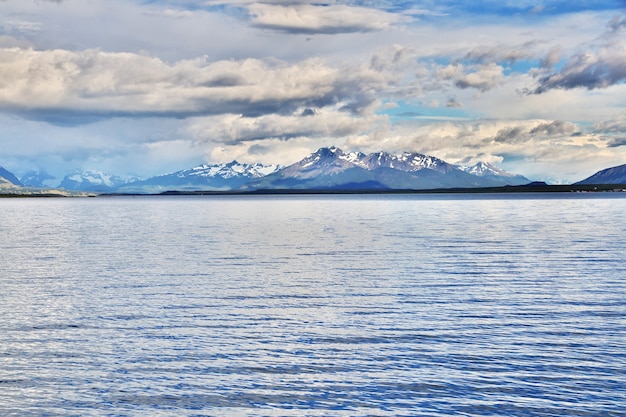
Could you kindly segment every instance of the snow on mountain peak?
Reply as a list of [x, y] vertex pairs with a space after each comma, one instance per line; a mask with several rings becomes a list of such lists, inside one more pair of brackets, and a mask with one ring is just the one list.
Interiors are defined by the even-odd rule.
[[209, 165], [207, 164], [199, 165], [195, 167], [176, 172], [175, 175], [180, 178], [191, 177], [200, 177], [211, 178], [220, 177], [226, 179], [237, 177], [258, 178], [273, 173], [281, 167], [277, 165], [263, 165], [259, 163], [251, 164], [240, 163], [235, 160], [229, 163]]
[[345, 153], [335, 145], [319, 149], [298, 162], [287, 166], [241, 163], [235, 160], [228, 163], [199, 165], [192, 168], [133, 182], [98, 171], [75, 171], [66, 176], [59, 187], [69, 190], [108, 192], [115, 190], [126, 192], [161, 192], [165, 190], [230, 190], [248, 187], [272, 187], [272, 181], [278, 181], [276, 187], [303, 187], [305, 183], [315, 187], [328, 187], [344, 183], [351, 187], [356, 185], [378, 188], [382, 187], [402, 189], [421, 188], [491, 186], [501, 184], [515, 185], [529, 182], [524, 177], [508, 173], [485, 162], [479, 163], [472, 167], [458, 167], [435, 157], [415, 152], [406, 152], [396, 155], [382, 151], [367, 154], [357, 151]]
[[95, 170], [77, 170], [66, 175], [58, 187], [68, 190], [100, 190], [111, 189], [126, 183], [127, 181], [120, 177]]
[[471, 174], [478, 176], [484, 176], [493, 175], [510, 177], [515, 176], [515, 174], [511, 174], [487, 162], [482, 161], [472, 166], [459, 166], [459, 169]]

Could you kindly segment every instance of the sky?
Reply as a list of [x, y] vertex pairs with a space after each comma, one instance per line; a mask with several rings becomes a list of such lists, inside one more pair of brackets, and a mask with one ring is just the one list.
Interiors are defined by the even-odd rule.
[[400, 1], [381, 0], [0, 0], [0, 165], [20, 176], [31, 170], [44, 170], [60, 181], [67, 172], [80, 169], [97, 170], [122, 176], [147, 177], [189, 168], [202, 163], [253, 162], [288, 165], [320, 148], [334, 145], [346, 151], [420, 152], [460, 165], [486, 161], [534, 180], [563, 183], [581, 180], [602, 169], [626, 163], [626, 1], [567, 0]]

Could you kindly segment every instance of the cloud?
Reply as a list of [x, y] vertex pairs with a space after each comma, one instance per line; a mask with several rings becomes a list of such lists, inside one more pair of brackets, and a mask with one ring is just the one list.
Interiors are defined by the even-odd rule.
[[407, 20], [401, 16], [374, 9], [342, 5], [326, 5], [300, 4], [282, 5], [263, 3], [254, 3], [247, 6], [252, 19], [252, 24], [257, 27], [289, 33], [302, 34], [331, 34], [374, 31], [383, 30], [392, 24]]
[[41, 22], [30, 21], [24, 20], [5, 20], [2, 25], [3, 32], [7, 33], [16, 34], [21, 34], [31, 32], [37, 32], [41, 31], [42, 26]]
[[531, 142], [537, 139], [548, 138], [566, 138], [570, 136], [576, 131], [576, 127], [573, 123], [557, 120], [553, 121], [543, 121], [507, 126], [499, 130], [492, 140], [498, 143], [518, 144]]
[[38, 51], [30, 49], [10, 48], [0, 50], [0, 108], [27, 117], [53, 120], [65, 117], [69, 120], [85, 117], [87, 121], [101, 117], [176, 117], [180, 118], [216, 114], [240, 114], [250, 116], [269, 114], [288, 114], [308, 108], [314, 109], [330, 106], [339, 106], [354, 113], [364, 111], [377, 100], [377, 94], [389, 84], [385, 74], [363, 67], [343, 68], [331, 67], [318, 58], [292, 63], [269, 59], [252, 59], [209, 62], [206, 58], [184, 60], [169, 64], [157, 58], [129, 53], [112, 53], [93, 50], [75, 52], [62, 50]]
[[402, 8], [394, 13], [380, 8], [363, 6], [352, 2], [334, 1], [322, 3], [310, 0], [267, 0], [263, 1], [243, 0], [208, 0], [205, 4], [211, 7], [231, 7], [246, 10], [252, 26], [289, 34], [305, 34], [309, 35], [320, 34], [340, 34], [360, 32], [368, 32], [384, 30], [395, 24], [413, 21], [412, 15], [424, 15], [427, 11], [415, 11]]
[[494, 142], [501, 143], [509, 143], [507, 144], [521, 143], [527, 141], [527, 139], [524, 134], [526, 132], [524, 128], [520, 126], [513, 126], [500, 129], [497, 133], [493, 139]]
[[182, 19], [194, 17], [195, 13], [189, 10], [169, 9], [163, 10], [152, 10], [144, 13], [149, 16], [162, 16], [167, 18]]
[[541, 5], [535, 5], [530, 11], [531, 14], [540, 14], [544, 12], [545, 8], [545, 6]]
[[533, 128], [529, 131], [530, 135], [545, 135], [549, 136], [558, 135], [573, 134], [576, 129], [575, 125], [573, 123], [558, 120], [550, 122], [541, 123]]
[[[598, 45], [592, 43], [581, 46], [585, 49], [574, 54], [565, 61], [560, 70], [548, 73], [538, 72], [538, 85], [531, 93], [540, 94], [553, 89], [568, 89], [583, 88], [589, 90], [604, 89], [626, 80], [626, 41], [624, 41], [623, 33], [626, 27], [626, 16], [614, 16], [606, 26], [606, 31], [597, 39]], [[556, 64], [561, 53], [555, 47], [542, 62], [542, 67], [550, 67]]]
[[613, 118], [608, 120], [600, 121], [594, 124], [593, 128], [593, 132], [598, 134], [615, 133], [619, 134], [626, 132], [626, 113], [623, 113]]
[[461, 108], [462, 106], [462, 104], [458, 102], [456, 98], [452, 97], [446, 101], [446, 107], [451, 108]]
[[534, 58], [535, 54], [532, 50], [535, 42], [530, 42], [520, 46], [496, 45], [483, 45], [475, 47], [464, 56], [464, 60], [466, 60], [485, 64], [497, 62], [501, 62], [514, 63], [521, 60]]
[[576, 54], [568, 60], [560, 71], [539, 78], [539, 86], [534, 90], [534, 94], [541, 94], [553, 89], [565, 89], [584, 88], [589, 90], [606, 88], [626, 79], [626, 42], [617, 42], [596, 52], [589, 51]]
[[485, 92], [499, 85], [503, 80], [503, 68], [499, 65], [495, 64], [475, 65], [467, 66], [458, 63], [454, 64], [450, 64], [445, 67], [438, 68], [435, 75], [441, 80], [452, 81], [454, 86], [461, 89], [476, 89], [482, 92]]
[[610, 33], [614, 33], [626, 30], [626, 15], [624, 15], [618, 16], [620, 15], [613, 17], [607, 26], [607, 31]]
[[626, 113], [619, 114], [611, 119], [598, 122], [593, 125], [592, 132], [603, 140], [607, 141], [607, 146], [613, 148], [626, 146]]
[[622, 137], [617, 137], [610, 140], [607, 144], [608, 147], [614, 148], [619, 147], [626, 146], [626, 136], [620, 136]]
[[187, 134], [199, 142], [210, 143], [221, 143], [231, 145], [244, 142], [257, 142], [272, 139], [278, 139], [284, 141], [296, 138], [332, 138], [339, 141], [348, 136], [366, 133], [377, 123], [385, 123], [386, 119], [382, 116], [371, 115], [366, 117], [354, 117], [347, 113], [339, 112], [334, 109], [324, 109], [314, 113], [308, 111], [312, 109], [305, 109], [302, 113], [294, 115], [284, 115], [270, 114], [252, 118], [235, 115], [227, 115], [193, 119], [189, 128], [186, 129]]
[[556, 45], [551, 48], [548, 52], [540, 61], [540, 66], [543, 68], [551, 68], [555, 66], [561, 59], [563, 52], [562, 46]]

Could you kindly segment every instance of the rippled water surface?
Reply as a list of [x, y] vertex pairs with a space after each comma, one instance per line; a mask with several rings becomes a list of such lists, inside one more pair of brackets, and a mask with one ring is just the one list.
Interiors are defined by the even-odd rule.
[[371, 416], [626, 416], [626, 197], [617, 194], [587, 195], [566, 194], [542, 196], [344, 196], [156, 197], [75, 199], [3, 199], [0, 206], [0, 415]]

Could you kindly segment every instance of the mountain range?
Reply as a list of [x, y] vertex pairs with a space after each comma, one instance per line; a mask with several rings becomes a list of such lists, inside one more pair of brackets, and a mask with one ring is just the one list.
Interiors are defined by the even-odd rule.
[[437, 158], [417, 153], [404, 153], [400, 155], [394, 155], [384, 152], [365, 154], [360, 152], [346, 153], [335, 147], [320, 149], [300, 161], [262, 177], [249, 182], [241, 187], [245, 190], [268, 189], [312, 189], [316, 190], [331, 189], [358, 190], [429, 189], [461, 187], [466, 188], [524, 184], [531, 181], [523, 177], [508, 174], [497, 176], [495, 166], [493, 171], [484, 170], [473, 174]]
[[238, 189], [252, 180], [266, 176], [277, 171], [280, 167], [276, 165], [244, 164], [234, 161], [226, 164], [202, 165], [168, 174], [153, 177], [143, 180], [133, 181], [117, 187], [117, 192], [130, 193], [158, 193], [169, 190], [186, 191], [204, 190], [227, 191]]
[[[469, 167], [450, 164], [435, 157], [413, 152], [405, 152], [397, 156], [383, 151], [367, 154], [359, 152], [346, 153], [336, 147], [320, 149], [294, 164], [283, 167], [276, 165], [248, 164], [235, 161], [225, 164], [201, 165], [188, 169], [144, 179], [120, 177], [96, 171], [74, 171], [65, 176], [57, 188], [72, 191], [99, 193], [161, 193], [167, 191], [234, 191], [281, 190], [411, 190], [494, 187], [524, 185], [532, 181], [520, 175], [511, 174], [484, 161]], [[0, 184], [0, 188], [25, 186], [43, 188], [54, 178], [45, 172], [30, 172], [20, 179], [0, 166], [0, 177], [6, 180]], [[602, 171], [576, 184], [626, 184], [626, 164]]]

